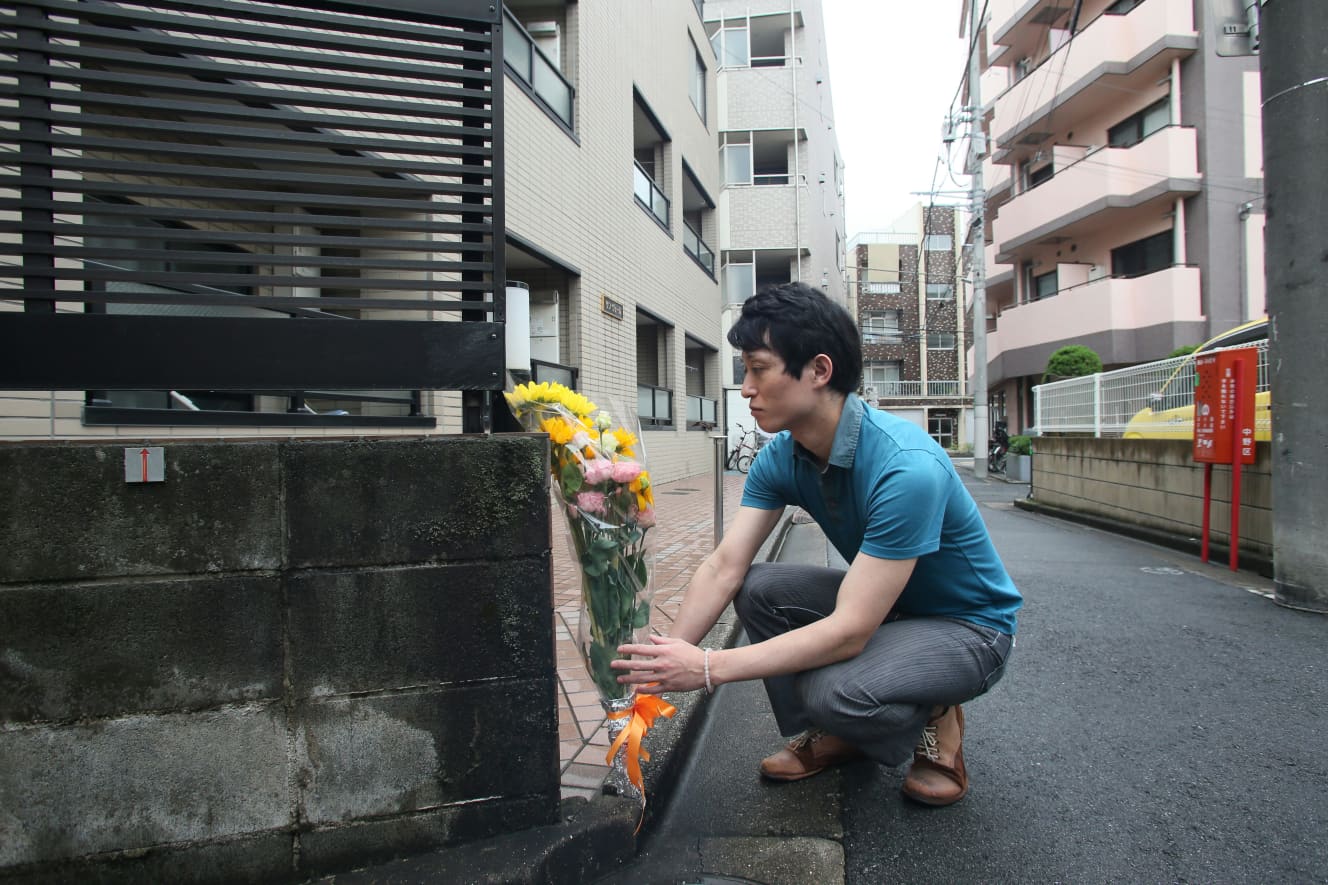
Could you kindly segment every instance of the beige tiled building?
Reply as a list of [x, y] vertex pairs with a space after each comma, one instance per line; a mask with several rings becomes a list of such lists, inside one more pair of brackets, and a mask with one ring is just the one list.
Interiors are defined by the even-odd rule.
[[[724, 308], [723, 329], [729, 328], [741, 303], [763, 284], [800, 281], [820, 289], [842, 305], [846, 300], [843, 167], [835, 131], [828, 58], [820, 0], [705, 0], [705, 29], [718, 64], [717, 111], [722, 187], [718, 203], [718, 261]], [[737, 426], [755, 426], [739, 390], [741, 368], [735, 352], [725, 344], [722, 349], [727, 427], [732, 441], [740, 435]]]
[[719, 297], [715, 251], [719, 189], [715, 62], [697, 6], [687, 2], [620, 3], [609, 0], [573, 2], [511, 2], [507, 49], [526, 39], [541, 48], [540, 56], [559, 65], [557, 81], [509, 72], [505, 114], [507, 139], [507, 277], [529, 286], [535, 377], [566, 378], [574, 369], [578, 388], [603, 406], [614, 400], [641, 413], [645, 446], [653, 474], [661, 481], [709, 471], [713, 454], [705, 429], [716, 421], [721, 387]]
[[992, 421], [1007, 418], [1012, 433], [1032, 425], [1031, 391], [1054, 350], [1071, 342], [1094, 348], [1108, 368], [1158, 359], [1264, 313], [1262, 168], [1258, 58], [1227, 54], [1217, 13], [1226, 4], [1184, 0], [991, 0], [980, 40], [985, 72], [980, 86], [989, 150], [984, 166], [989, 379]]

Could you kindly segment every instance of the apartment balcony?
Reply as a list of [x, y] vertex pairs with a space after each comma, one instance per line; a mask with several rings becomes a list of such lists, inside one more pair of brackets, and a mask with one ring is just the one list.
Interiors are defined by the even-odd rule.
[[1053, 148], [1054, 177], [1002, 204], [993, 223], [993, 240], [998, 246], [997, 261], [1006, 262], [1017, 260], [1020, 251], [1053, 236], [1058, 241], [1087, 237], [1109, 225], [1120, 227], [1155, 216], [1178, 197], [1199, 192], [1201, 177], [1197, 167], [1197, 140], [1194, 128], [1169, 125], [1130, 147], [1091, 149], [1062, 145]]
[[[1125, 15], [1101, 15], [996, 99], [991, 131], [995, 147], [1005, 152], [1018, 145], [1040, 145], [1053, 135], [1052, 123], [1061, 128], [1087, 116], [1097, 116], [1101, 109], [1121, 105], [1131, 95], [1152, 90], [1160, 77], [1165, 77], [1172, 60], [1192, 54], [1200, 44], [1194, 25], [1193, 0], [1148, 0]], [[1040, 8], [1051, 5], [1042, 0], [1029, 6]]]
[[895, 399], [923, 399], [962, 398], [967, 396], [964, 383], [957, 380], [935, 381], [886, 381], [871, 386], [878, 400]]
[[795, 64], [793, 59], [780, 59], [776, 67], [772, 60], [762, 59], [771, 64], [744, 68], [725, 68], [723, 76], [718, 78], [718, 113], [721, 130], [764, 129], [794, 129], [798, 117], [794, 97], [798, 92], [794, 78], [802, 73], [802, 64]]
[[983, 161], [983, 184], [988, 199], [1009, 189], [1012, 183], [1012, 169], [1011, 165], [996, 163], [989, 154]]
[[995, 313], [999, 306], [1012, 302], [1015, 296], [1014, 285], [1014, 266], [997, 260], [999, 248], [996, 243], [987, 243], [984, 252], [984, 265], [986, 285], [986, 296], [988, 315]]
[[807, 200], [805, 192], [799, 206], [797, 185], [781, 185], [728, 186], [720, 194], [720, 215], [728, 221], [720, 230], [720, 247], [721, 251], [783, 248], [795, 248], [798, 244], [798, 217], [802, 215], [802, 230], [807, 231]]
[[1006, 309], [999, 316], [996, 330], [988, 333], [987, 344], [990, 383], [1019, 376], [1041, 374], [1050, 353], [1063, 344], [1078, 343], [1094, 348], [1105, 364], [1130, 364], [1157, 357], [1158, 341], [1191, 340], [1193, 330], [1202, 332], [1204, 319], [1201, 309], [1199, 268], [1190, 266], [1174, 266], [1147, 275], [1130, 278], [1104, 278], [1062, 290], [1052, 297]]
[[1037, 41], [1044, 41], [1049, 28], [1067, 29], [1075, 0], [987, 0], [988, 19], [989, 58], [1011, 52], [1016, 57], [1033, 55], [1033, 47]]

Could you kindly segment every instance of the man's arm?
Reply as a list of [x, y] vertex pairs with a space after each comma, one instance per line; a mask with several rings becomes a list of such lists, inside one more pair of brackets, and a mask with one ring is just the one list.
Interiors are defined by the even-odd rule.
[[[800, 672], [857, 656], [883, 621], [906, 586], [916, 560], [886, 560], [859, 553], [841, 584], [833, 613], [825, 618], [753, 645], [710, 652], [710, 676], [712, 685]], [[620, 646], [620, 654], [636, 656], [634, 661], [615, 661], [616, 668], [625, 671], [619, 681], [638, 684], [659, 683], [649, 689], [653, 692], [689, 690], [704, 687], [704, 653], [691, 644], [692, 640], [676, 630], [670, 638], [651, 637], [651, 644]]]
[[778, 522], [783, 510], [766, 510], [750, 507], [741, 507], [732, 524], [726, 531], [719, 545], [697, 569], [693, 575], [670, 633], [671, 637], [693, 644], [697, 644], [715, 624], [719, 616], [736, 595], [758, 551]]

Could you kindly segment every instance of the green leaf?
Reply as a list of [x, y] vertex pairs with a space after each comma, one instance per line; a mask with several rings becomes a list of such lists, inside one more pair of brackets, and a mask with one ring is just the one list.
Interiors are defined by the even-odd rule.
[[583, 475], [578, 465], [574, 462], [570, 462], [562, 468], [560, 479], [560, 483], [566, 496], [574, 495], [579, 492], [583, 485]]
[[642, 602], [637, 608], [632, 623], [633, 629], [639, 629], [648, 625], [650, 618], [650, 606], [648, 602]]

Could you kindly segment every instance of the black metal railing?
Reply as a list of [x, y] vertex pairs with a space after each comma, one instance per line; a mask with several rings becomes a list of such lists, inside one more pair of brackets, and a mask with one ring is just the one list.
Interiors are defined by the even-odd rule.
[[684, 220], [683, 244], [686, 252], [709, 274], [714, 275], [714, 253], [691, 224]]
[[643, 428], [673, 426], [673, 394], [671, 390], [650, 385], [638, 384], [638, 417]]
[[563, 76], [555, 61], [547, 58], [518, 20], [504, 9], [504, 20], [508, 28], [503, 48], [504, 58], [508, 69], [565, 129], [571, 132], [574, 126], [573, 110], [574, 90], [570, 82]]

